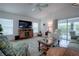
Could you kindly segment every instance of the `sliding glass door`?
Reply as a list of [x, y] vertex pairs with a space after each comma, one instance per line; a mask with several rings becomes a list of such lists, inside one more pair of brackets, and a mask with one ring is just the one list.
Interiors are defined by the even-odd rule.
[[79, 35], [79, 17], [75, 18], [73, 18], [60, 20], [58, 22], [58, 29], [62, 30], [61, 31], [61, 37], [67, 40], [70, 40], [71, 39], [71, 35], [70, 32], [74, 32], [74, 35]]
[[68, 20], [64, 19], [66, 20], [59, 20], [58, 23], [58, 29], [61, 30], [61, 37], [65, 39], [68, 39], [68, 28], [69, 30], [68, 26], [71, 24], [68, 24]]
[[75, 30], [77, 35], [79, 35], [79, 22], [75, 22], [73, 23], [74, 25], [74, 30]]

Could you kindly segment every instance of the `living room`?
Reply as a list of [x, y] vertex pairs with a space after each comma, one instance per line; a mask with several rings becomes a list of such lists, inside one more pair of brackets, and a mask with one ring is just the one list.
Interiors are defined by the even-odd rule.
[[[79, 46], [78, 48], [79, 42], [78, 43], [79, 39], [78, 37], [79, 33], [79, 27], [78, 29], [79, 23], [78, 25], [79, 19], [78, 21], [79, 17], [79, 4], [75, 3], [0, 3], [0, 24], [2, 29], [0, 29], [0, 53], [1, 57], [3, 55], [9, 56], [10, 55], [15, 56], [19, 56], [17, 55], [22, 56], [20, 55], [25, 56], [46, 56], [63, 55], [63, 52], [68, 49], [67, 53], [68, 52], [71, 51], [70, 54], [68, 53], [64, 54], [66, 55], [79, 55], [79, 52], [73, 51], [75, 50], [79, 50]], [[52, 44], [49, 45], [49, 43], [50, 43], [52, 39], [57, 39], [54, 46], [54, 43], [52, 47]], [[40, 48], [40, 43], [42, 43], [42, 45], [46, 45], [41, 49], [43, 51], [39, 51], [41, 47]], [[77, 35], [74, 34], [74, 29], [75, 31]], [[51, 48], [54, 48], [55, 50], [51, 50]], [[70, 34], [70, 30], [71, 32], [73, 34]], [[13, 51], [16, 50], [14, 54], [14, 52], [11, 51]], [[47, 43], [46, 41], [48, 41], [48, 45]], [[59, 50], [56, 50], [57, 48]], [[12, 45], [11, 47], [9, 46]], [[50, 52], [53, 51], [52, 53]], [[44, 41], [46, 42], [43, 42]], [[56, 54], [57, 53], [59, 54]]]

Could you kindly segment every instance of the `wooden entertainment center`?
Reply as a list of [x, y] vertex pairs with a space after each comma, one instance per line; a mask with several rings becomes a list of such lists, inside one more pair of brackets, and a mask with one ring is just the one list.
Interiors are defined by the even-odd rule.
[[30, 21], [19, 20], [19, 24], [18, 33], [20, 35], [16, 36], [15, 35], [15, 40], [20, 40], [30, 38], [34, 37], [33, 36], [33, 31], [32, 26], [32, 22]]
[[24, 29], [19, 29], [19, 39], [21, 39], [32, 38], [33, 36], [33, 30], [31, 29], [26, 29], [28, 28]]

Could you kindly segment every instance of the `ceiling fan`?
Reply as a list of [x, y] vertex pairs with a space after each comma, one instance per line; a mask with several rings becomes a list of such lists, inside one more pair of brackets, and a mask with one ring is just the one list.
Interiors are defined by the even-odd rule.
[[74, 3], [73, 2], [72, 7], [78, 7], [79, 9], [79, 3]]
[[79, 3], [74, 3], [71, 5], [75, 6], [79, 6]]
[[32, 11], [36, 11], [37, 10], [42, 11], [42, 9], [48, 7], [48, 4], [44, 3], [36, 3], [38, 4], [34, 4], [34, 8], [32, 8]]

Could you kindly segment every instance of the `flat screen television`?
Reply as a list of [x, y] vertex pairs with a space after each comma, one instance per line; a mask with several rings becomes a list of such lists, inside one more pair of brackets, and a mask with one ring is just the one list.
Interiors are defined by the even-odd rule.
[[19, 28], [32, 28], [32, 22], [31, 21], [27, 21], [19, 20]]

